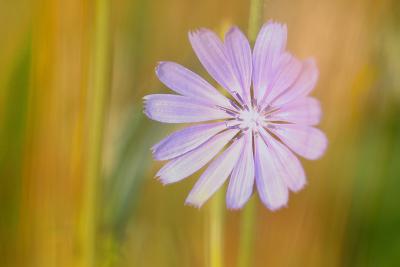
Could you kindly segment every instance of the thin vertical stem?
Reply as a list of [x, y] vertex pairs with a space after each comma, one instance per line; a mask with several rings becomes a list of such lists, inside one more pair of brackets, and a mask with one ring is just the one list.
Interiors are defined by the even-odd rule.
[[[241, 220], [240, 235], [239, 251], [238, 262], [238, 267], [245, 267], [253, 265], [252, 258], [253, 254], [255, 225], [256, 209], [256, 202], [253, 197], [247, 204], [242, 214]], [[252, 0], [250, 4], [250, 9], [248, 29], [248, 36], [251, 43], [254, 43], [258, 32], [261, 26], [263, 18], [263, 0]]]
[[[223, 190], [219, 189], [211, 200], [211, 205], [209, 215], [209, 240], [209, 267], [222, 267], [224, 264], [223, 260], [224, 232], [224, 218], [225, 200]], [[227, 30], [230, 25], [226, 21], [221, 25], [220, 33], [221, 37]]]
[[250, 7], [249, 17], [248, 32], [248, 37], [252, 43], [253, 42], [254, 42], [256, 38], [257, 34], [262, 23], [263, 17], [263, 0], [251, 0]]
[[254, 235], [255, 220], [256, 210], [256, 201], [253, 197], [247, 204], [243, 212], [241, 220], [240, 231], [240, 237], [239, 246], [238, 267], [242, 267], [253, 266], [252, 263]]
[[100, 188], [101, 168], [103, 134], [105, 117], [106, 99], [109, 83], [108, 77], [109, 59], [109, 5], [108, 0], [94, 0], [94, 35], [92, 41], [92, 52], [90, 76], [89, 80], [88, 103], [88, 158], [87, 173], [85, 181], [85, 188], [82, 218], [83, 266], [92, 267], [96, 266], [95, 260], [96, 254], [96, 237], [98, 208], [97, 210], [98, 193]]
[[[210, 211], [210, 227], [209, 231], [210, 265], [212, 267], [223, 267], [223, 220], [224, 198], [222, 192], [217, 192], [217, 193], [212, 200]], [[255, 213], [256, 208], [255, 201], [251, 200], [247, 205], [242, 218], [241, 227], [241, 235], [239, 257], [239, 266], [251, 266], [251, 255], [253, 242]], [[248, 31], [248, 35], [251, 42], [254, 42], [262, 21], [263, 0], [252, 0], [250, 8]]]
[[209, 239], [210, 251], [210, 267], [223, 267], [223, 223], [224, 201], [224, 195], [221, 189], [215, 195], [211, 201], [210, 214], [210, 227], [209, 231], [210, 235]]

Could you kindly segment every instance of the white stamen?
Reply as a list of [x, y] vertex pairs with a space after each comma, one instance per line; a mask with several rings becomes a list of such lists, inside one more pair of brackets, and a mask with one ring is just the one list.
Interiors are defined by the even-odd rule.
[[254, 109], [250, 108], [249, 110], [242, 110], [239, 115], [238, 119], [240, 122], [240, 128], [244, 130], [249, 129], [253, 131], [257, 131], [259, 127], [263, 127], [264, 119], [262, 115]]

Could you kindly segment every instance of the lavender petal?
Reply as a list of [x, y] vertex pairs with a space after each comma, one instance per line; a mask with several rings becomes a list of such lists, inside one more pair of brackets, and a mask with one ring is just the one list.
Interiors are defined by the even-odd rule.
[[197, 125], [185, 128], [172, 134], [157, 144], [152, 147], [153, 153], [155, 159], [160, 160], [167, 160], [181, 155], [196, 148], [208, 140], [216, 134], [222, 130], [226, 129], [225, 122], [218, 122], [207, 124]]
[[231, 176], [228, 188], [226, 197], [227, 207], [231, 209], [238, 209], [242, 208], [252, 194], [254, 182], [254, 177], [255, 173], [254, 164], [252, 142], [252, 133], [248, 132], [244, 137], [245, 141], [243, 149], [239, 160], [233, 170]]
[[195, 149], [183, 155], [173, 159], [165, 165], [160, 169], [156, 176], [159, 176], [161, 181], [165, 184], [173, 183], [181, 180], [189, 176], [201, 168], [206, 164], [238, 133], [238, 130], [227, 130], [216, 135], [206, 142]]
[[241, 94], [245, 100], [247, 104], [250, 104], [250, 90], [252, 75], [252, 57], [250, 44], [244, 34], [236, 27], [232, 27], [225, 36], [225, 45], [228, 56], [234, 73], [241, 86]]
[[289, 53], [284, 53], [278, 57], [277, 61], [277, 65], [275, 70], [275, 74], [271, 78], [271, 83], [264, 96], [262, 101], [260, 103], [261, 107], [264, 107], [271, 103], [275, 98], [281, 94], [291, 86], [295, 82], [301, 71], [302, 65], [301, 61], [296, 58]]
[[324, 153], [326, 149], [327, 145], [327, 139], [324, 133], [318, 129], [313, 127], [301, 125], [293, 124], [282, 124], [276, 125], [275, 129], [270, 130], [285, 144], [292, 150], [299, 155], [303, 157], [308, 159], [313, 160], [320, 158]]
[[278, 97], [274, 100], [273, 104], [279, 106], [280, 106], [295, 100], [298, 98], [306, 96], [313, 90], [318, 80], [319, 72], [314, 59], [308, 59], [302, 63], [302, 70], [295, 82], [284, 92]]
[[162, 82], [169, 88], [182, 95], [190, 97], [199, 98], [205, 99], [218, 105], [229, 106], [228, 99], [221, 94], [212, 86], [206, 81], [195, 73], [176, 63], [172, 62], [160, 62], [156, 69], [156, 73], [161, 82]]
[[228, 148], [216, 159], [212, 162], [201, 176], [188, 196], [185, 203], [191, 205], [198, 207], [202, 206], [211, 196], [214, 193], [218, 190], [227, 179], [237, 162], [239, 158], [244, 142], [244, 138], [240, 138], [242, 139], [237, 140]]
[[169, 123], [179, 123], [198, 122], [229, 118], [231, 116], [222, 110], [212, 106], [213, 104], [197, 100], [184, 96], [165, 94], [155, 94], [151, 95], [144, 96], [145, 104], [145, 114], [151, 119], [162, 122]]
[[288, 189], [283, 179], [282, 174], [275, 164], [274, 160], [274, 156], [270, 148], [266, 144], [260, 135], [255, 135], [255, 176], [257, 189], [259, 194], [260, 198], [265, 206], [271, 210], [276, 210], [286, 205], [288, 201]]
[[224, 45], [215, 33], [209, 30], [205, 29], [201, 29], [194, 32], [189, 33], [189, 39], [193, 49], [200, 61], [204, 67], [208, 72], [220, 85], [231, 93], [235, 91], [240, 90], [240, 84], [238, 80], [237, 80], [230, 64], [229, 58], [226, 51]]
[[303, 97], [288, 103], [284, 105], [271, 115], [269, 119], [275, 121], [282, 121], [304, 125], [310, 125], [308, 126], [316, 125], [320, 122], [321, 116], [321, 109], [319, 101], [317, 99], [310, 97]]
[[280, 179], [284, 181], [286, 185], [291, 191], [296, 192], [302, 189], [306, 183], [306, 177], [302, 166], [298, 158], [284, 145], [278, 141], [269, 134], [265, 130], [261, 129], [260, 134], [264, 141], [268, 146], [268, 148], [272, 156], [271, 160]]
[[258, 35], [255, 44], [253, 52], [253, 72], [252, 76], [253, 80], [253, 87], [255, 98], [261, 100], [269, 84], [271, 78], [274, 74], [274, 65], [277, 57], [285, 50], [287, 37], [287, 30], [286, 25], [284, 25], [270, 21], [263, 26]]

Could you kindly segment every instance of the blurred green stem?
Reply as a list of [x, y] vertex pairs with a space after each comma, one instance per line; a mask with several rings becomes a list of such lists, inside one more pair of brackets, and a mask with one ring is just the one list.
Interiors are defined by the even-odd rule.
[[[238, 267], [244, 267], [251, 266], [254, 264], [252, 262], [255, 224], [256, 210], [256, 202], [253, 197], [247, 204], [243, 211], [241, 219], [240, 234], [239, 250], [238, 261]], [[250, 9], [248, 29], [248, 37], [251, 43], [254, 43], [258, 32], [262, 24], [263, 16], [263, 0], [252, 0], [250, 4]]]
[[260, 27], [261, 27], [263, 19], [263, 0], [251, 0], [250, 7], [249, 17], [248, 30], [248, 36], [249, 40], [253, 43], [255, 40]]
[[89, 119], [88, 124], [88, 165], [84, 187], [85, 189], [84, 193], [82, 217], [82, 234], [83, 266], [88, 267], [98, 266], [95, 261], [96, 253], [96, 242], [97, 220], [98, 210], [96, 205], [98, 198], [98, 194], [100, 187], [103, 134], [105, 117], [106, 97], [108, 89], [109, 47], [109, 6], [108, 0], [94, 0], [94, 35], [91, 41], [91, 56], [88, 97], [88, 115]]
[[240, 229], [239, 251], [238, 260], [238, 267], [243, 267], [252, 266], [252, 257], [254, 236], [254, 232], [256, 209], [256, 201], [253, 197], [247, 204], [242, 214]]
[[209, 239], [210, 253], [210, 267], [223, 267], [223, 226], [224, 204], [224, 195], [221, 189], [215, 195], [211, 201], [210, 214], [210, 227], [209, 231], [210, 235]]

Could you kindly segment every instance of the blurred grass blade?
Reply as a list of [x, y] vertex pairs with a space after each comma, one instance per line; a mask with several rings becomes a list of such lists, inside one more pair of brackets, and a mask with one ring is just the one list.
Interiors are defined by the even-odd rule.
[[22, 168], [24, 157], [25, 134], [26, 126], [28, 97], [31, 60], [31, 37], [29, 33], [27, 40], [24, 43], [22, 48], [18, 51], [16, 63], [7, 83], [5, 101], [5, 106], [2, 107], [3, 111], [0, 120], [0, 209], [3, 213], [0, 217], [0, 238], [1, 242], [0, 246], [1, 262], [7, 266], [11, 266], [17, 259], [17, 254], [20, 249], [18, 242], [18, 233], [20, 218], [20, 207], [22, 179], [23, 172]]
[[160, 129], [161, 124], [149, 122], [142, 112], [142, 106], [129, 111], [131, 115], [122, 134], [121, 141], [118, 145], [119, 149], [118, 148], [115, 164], [109, 176], [105, 190], [104, 198], [105, 208], [105, 220], [107, 225], [118, 239], [122, 237], [127, 223], [134, 212], [134, 208], [140, 195], [140, 190], [143, 180], [148, 169], [153, 163], [151, 156], [150, 149], [153, 144], [157, 142], [163, 133]]
[[89, 99], [88, 107], [89, 111], [88, 138], [88, 152], [87, 173], [85, 178], [84, 191], [85, 189], [82, 211], [82, 232], [83, 266], [88, 267], [92, 267], [97, 266], [95, 262], [96, 255], [96, 241], [98, 208], [97, 203], [99, 199], [98, 193], [100, 188], [102, 157], [102, 149], [104, 126], [106, 110], [106, 98], [109, 87], [109, 78], [110, 60], [109, 19], [110, 13], [108, 0], [97, 0], [94, 4], [94, 36], [92, 42], [93, 45], [92, 50], [91, 74], [89, 86]]

